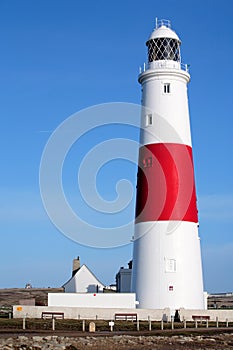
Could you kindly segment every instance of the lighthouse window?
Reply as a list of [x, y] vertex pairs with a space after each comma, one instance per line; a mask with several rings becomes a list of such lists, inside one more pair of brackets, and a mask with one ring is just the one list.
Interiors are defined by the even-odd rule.
[[148, 114], [147, 116], [146, 114], [146, 126], [151, 126], [153, 123], [153, 119], [152, 114]]
[[170, 89], [171, 91], [170, 87], [170, 83], [165, 83], [164, 86], [164, 92], [165, 94], [169, 94], [171, 92]]
[[154, 39], [150, 39], [146, 44], [148, 47], [148, 58], [149, 62], [152, 62], [158, 60], [167, 60], [180, 61], [180, 43], [178, 40], [169, 38], [156, 38]]
[[142, 164], [143, 162], [143, 167], [146, 168], [152, 167], [152, 157], [146, 157], [148, 158], [144, 158]]
[[176, 272], [176, 260], [174, 259], [165, 259], [165, 271], [168, 272]]

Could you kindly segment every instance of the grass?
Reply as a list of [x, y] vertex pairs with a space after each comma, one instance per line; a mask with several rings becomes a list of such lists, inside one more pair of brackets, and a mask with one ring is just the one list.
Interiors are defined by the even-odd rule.
[[[83, 327], [83, 320], [72, 320], [68, 319], [62, 320], [58, 319], [54, 321], [56, 330], [65, 331], [82, 331]], [[52, 319], [31, 319], [27, 318], [26, 321], [26, 329], [39, 331], [46, 330], [52, 330]], [[7, 329], [10, 330], [22, 330], [23, 324], [23, 319], [0, 319], [0, 332]], [[127, 321], [114, 321], [114, 331], [137, 331], [137, 322]], [[94, 322], [96, 326], [96, 331], [103, 332], [110, 330], [109, 321], [101, 320], [85, 320], [85, 328], [88, 332], [90, 322]], [[148, 321], [140, 321], [140, 331], [149, 331], [149, 325]], [[151, 322], [151, 330], [161, 330], [161, 322]], [[174, 329], [178, 329], [182, 330], [184, 326], [182, 322], [174, 324]], [[186, 328], [195, 328], [195, 322], [186, 322]], [[164, 330], [171, 329], [171, 323], [167, 323], [163, 323]], [[213, 328], [217, 326], [215, 322], [209, 322], [209, 328]], [[201, 323], [203, 324], [198, 323], [198, 328], [206, 328], [205, 322]], [[223, 322], [219, 322], [219, 328], [227, 326]], [[233, 322], [229, 323], [229, 327], [233, 327]]]

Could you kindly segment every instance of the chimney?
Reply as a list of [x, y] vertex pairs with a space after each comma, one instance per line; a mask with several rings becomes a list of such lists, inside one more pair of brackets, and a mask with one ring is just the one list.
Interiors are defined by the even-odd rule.
[[80, 268], [80, 260], [79, 256], [75, 259], [73, 259], [73, 263], [72, 278]]

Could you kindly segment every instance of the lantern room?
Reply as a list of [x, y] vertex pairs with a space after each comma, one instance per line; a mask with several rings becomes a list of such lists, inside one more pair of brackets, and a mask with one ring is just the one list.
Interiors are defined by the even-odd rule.
[[171, 28], [170, 21], [164, 20], [156, 20], [156, 26], [149, 39], [146, 43], [148, 50], [148, 62], [150, 63], [155, 61], [164, 60], [169, 60], [177, 62], [180, 62], [180, 46], [181, 42], [179, 38], [175, 32]]

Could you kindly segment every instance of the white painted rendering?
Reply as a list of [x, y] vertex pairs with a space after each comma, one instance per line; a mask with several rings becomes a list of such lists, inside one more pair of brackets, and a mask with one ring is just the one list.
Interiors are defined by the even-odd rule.
[[[155, 143], [174, 143], [185, 144], [191, 146], [191, 140], [187, 88], [187, 83], [189, 80], [189, 74], [179, 68], [151, 68], [142, 73], [139, 77], [139, 81], [142, 85], [142, 105], [147, 108], [142, 112], [142, 118], [141, 127], [144, 128], [144, 133], [141, 133], [141, 137], [140, 141], [141, 145]], [[152, 113], [153, 123], [149, 126], [146, 125], [146, 116], [148, 113]], [[158, 61], [150, 63], [156, 65], [162, 62], [169, 66], [168, 62], [179, 65], [179, 63], [171, 61]], [[164, 94], [164, 84], [168, 83], [170, 84], [170, 93]]]
[[208, 308], [208, 296], [209, 296], [208, 292], [205, 291], [204, 294], [204, 309], [207, 310]]
[[65, 293], [93, 293], [97, 292], [99, 293], [103, 292], [104, 286], [95, 276], [88, 268], [86, 265], [82, 265], [81, 267], [76, 273], [69, 281], [65, 283], [63, 287], [65, 288]]
[[[79, 319], [94, 320], [98, 319], [107, 320], [114, 320], [116, 313], [137, 313], [139, 320], [148, 320], [149, 317], [152, 320], [170, 320], [170, 309], [158, 310], [135, 310], [135, 308], [93, 308], [75, 307], [41, 306], [30, 306], [32, 307], [17, 305], [13, 307], [13, 318], [21, 318], [25, 317], [30, 318], [41, 318], [42, 312], [64, 312], [64, 319]], [[233, 311], [232, 314], [233, 317]]]
[[[204, 309], [204, 302], [202, 268], [201, 262], [200, 241], [198, 234], [198, 224], [191, 222], [169, 221], [142, 222], [135, 225], [133, 262], [132, 283], [132, 291], [136, 293], [136, 297], [139, 302], [139, 308], [162, 309], [168, 307], [173, 311], [183, 307], [189, 309]], [[142, 100], [141, 133], [140, 141], [142, 145], [161, 143], [174, 143], [192, 146], [191, 139], [187, 87], [190, 77], [186, 66], [182, 65], [179, 58], [174, 60], [152, 55], [151, 62], [145, 65], [138, 79], [142, 87]], [[162, 25], [154, 30], [149, 40], [156, 42], [157, 38], [166, 38], [177, 41], [179, 46], [180, 40], [174, 32]], [[189, 193], [186, 198], [191, 198]]]
[[[63, 312], [65, 319], [79, 319], [94, 320], [98, 319], [107, 320], [113, 320], [116, 313], [135, 313], [136, 311], [139, 320], [148, 321], [149, 318], [152, 321], [161, 321], [162, 319], [165, 321], [171, 321], [171, 313], [170, 309], [163, 309], [159, 310], [153, 309], [127, 309], [105, 308], [89, 308], [67, 307], [58, 307], [36, 306], [30, 306], [15, 305], [13, 308], [13, 318], [41, 318], [42, 312]], [[229, 322], [233, 322], [233, 310], [194, 310], [180, 309], [179, 313], [181, 320], [192, 321], [192, 316], [195, 315], [201, 316], [202, 315], [206, 316], [206, 315], [210, 316], [210, 321], [216, 321], [216, 317], [218, 317], [219, 322], [226, 322], [227, 318]]]
[[137, 224], [135, 228], [133, 270], [133, 281], [132, 290], [137, 292], [137, 299], [139, 302], [139, 308], [146, 308], [159, 309], [168, 307], [175, 310], [180, 308], [195, 309], [204, 309], [204, 297], [203, 292], [200, 296], [200, 291], [203, 291], [200, 240], [198, 236], [198, 231], [197, 224], [189, 222], [163, 221], [158, 222], [149, 222]]
[[136, 302], [136, 298], [135, 293], [84, 293], [86, 294], [80, 293], [48, 293], [48, 306], [69, 307], [95, 308], [135, 308]]
[[162, 26], [157, 27], [151, 34], [149, 38], [150, 41], [150, 39], [161, 38], [166, 38], [166, 37], [175, 39], [179, 41], [180, 43], [180, 40], [177, 34], [169, 27], [165, 25], [160, 25]]

